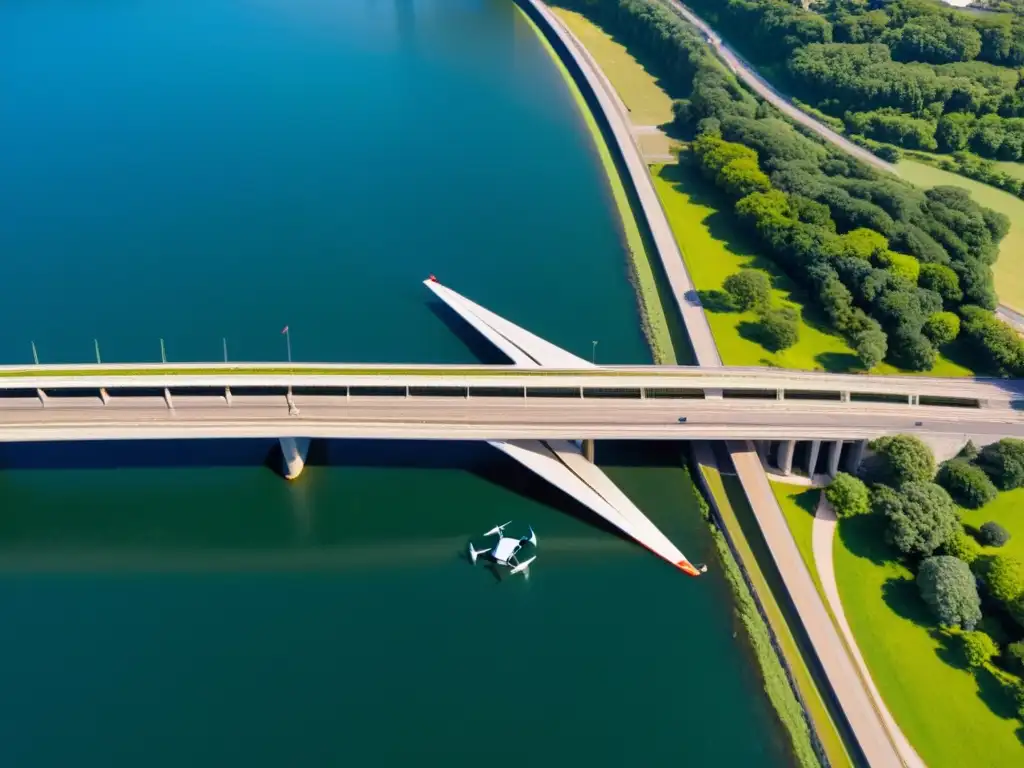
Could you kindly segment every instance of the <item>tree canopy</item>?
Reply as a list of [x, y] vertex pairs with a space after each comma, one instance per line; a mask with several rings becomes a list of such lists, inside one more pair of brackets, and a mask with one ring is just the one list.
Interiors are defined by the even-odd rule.
[[897, 491], [887, 486], [877, 486], [872, 495], [872, 506], [874, 511], [883, 514], [888, 520], [887, 538], [903, 553], [927, 556], [952, 541], [960, 531], [960, 524], [956, 509], [950, 496], [942, 487], [930, 482], [912, 481], [906, 483]]
[[966, 563], [951, 556], [928, 557], [922, 562], [916, 579], [922, 597], [942, 626], [960, 627], [971, 631], [981, 619], [981, 605], [974, 577]]

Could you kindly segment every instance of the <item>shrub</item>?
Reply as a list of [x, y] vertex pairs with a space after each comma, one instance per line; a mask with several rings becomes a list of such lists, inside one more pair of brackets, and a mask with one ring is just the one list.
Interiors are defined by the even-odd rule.
[[954, 459], [942, 464], [935, 481], [946, 489], [954, 500], [962, 506], [971, 509], [976, 509], [993, 500], [997, 495], [997, 490], [989, 478], [983, 470], [963, 459]]
[[961, 530], [948, 542], [943, 546], [941, 550], [944, 554], [955, 557], [970, 565], [974, 563], [982, 553], [981, 547], [973, 537]]
[[921, 264], [915, 257], [889, 250], [885, 250], [877, 253], [875, 258], [877, 263], [884, 268], [914, 284], [918, 282]]
[[958, 457], [970, 461], [974, 461], [979, 455], [979, 450], [972, 440], [968, 440], [958, 454]]
[[771, 280], [769, 274], [761, 270], [751, 269], [744, 269], [739, 272], [730, 275], [723, 281], [723, 288], [733, 299], [738, 307], [743, 310], [762, 311], [768, 307], [771, 299]]
[[927, 319], [922, 329], [924, 335], [928, 338], [938, 347], [949, 343], [956, 339], [960, 331], [960, 318], [952, 312], [936, 312]]
[[919, 284], [923, 287], [934, 291], [942, 297], [947, 306], [958, 304], [962, 301], [963, 296], [958, 276], [950, 267], [936, 263], [926, 263], [921, 265], [919, 280]]
[[967, 631], [961, 637], [965, 659], [970, 667], [982, 667], [999, 653], [999, 647], [989, 635], [980, 631]]
[[1005, 555], [997, 555], [990, 560], [985, 568], [983, 577], [987, 589], [990, 595], [1005, 606], [1009, 607], [1011, 603], [1024, 593], [1024, 568], [1018, 560]]
[[984, 447], [979, 456], [978, 463], [1000, 489], [1009, 490], [1024, 485], [1024, 440], [1009, 438], [1004, 438], [997, 443]]
[[760, 333], [762, 341], [765, 347], [772, 351], [778, 351], [789, 347], [796, 343], [799, 337], [799, 328], [798, 315], [791, 306], [766, 311], [760, 318]]
[[1024, 639], [1016, 642], [1009, 644], [1004, 651], [1004, 659], [1007, 667], [1012, 671], [1019, 675], [1024, 674]]
[[922, 597], [942, 626], [953, 627], [958, 626], [970, 631], [981, 620], [980, 599], [978, 595], [974, 577], [966, 563], [948, 555], [926, 558], [922, 563], [916, 579]]
[[909, 435], [897, 435], [878, 438], [869, 445], [882, 461], [883, 481], [895, 486], [912, 481], [930, 481], [935, 475], [935, 462], [932, 452], [919, 438]]
[[1010, 537], [1010, 533], [1001, 525], [994, 521], [990, 521], [983, 524], [980, 528], [980, 533], [979, 537], [982, 544], [993, 547], [1001, 547], [1009, 541]]
[[859, 479], [845, 472], [839, 472], [829, 485], [825, 491], [825, 496], [832, 505], [839, 517], [847, 517], [868, 512], [870, 508], [869, 492], [867, 486]]
[[889, 522], [887, 539], [903, 553], [927, 556], [951, 542], [962, 529], [952, 500], [946, 491], [934, 483], [913, 481], [905, 484], [897, 491], [881, 486], [872, 497], [872, 505], [875, 511], [884, 515]]

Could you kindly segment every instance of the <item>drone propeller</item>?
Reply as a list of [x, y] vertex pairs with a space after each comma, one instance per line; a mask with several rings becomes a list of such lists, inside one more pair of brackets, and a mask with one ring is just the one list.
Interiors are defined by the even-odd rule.
[[495, 527], [484, 534], [485, 536], [496, 535], [500, 535], [505, 527], [506, 527], [513, 521], [509, 521], [504, 524]]

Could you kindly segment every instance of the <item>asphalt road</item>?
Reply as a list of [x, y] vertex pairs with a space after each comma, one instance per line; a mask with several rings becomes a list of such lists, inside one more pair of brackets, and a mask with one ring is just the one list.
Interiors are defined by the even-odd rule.
[[968, 434], [1024, 437], [1024, 414], [1006, 409], [975, 409], [866, 403], [723, 400], [629, 400], [477, 398], [294, 396], [291, 408], [284, 396], [234, 397], [230, 406], [222, 396], [175, 398], [173, 410], [159, 397], [112, 397], [106, 404], [98, 397], [53, 398], [44, 404], [34, 399], [0, 401], [0, 441], [206, 437], [320, 437], [499, 440], [534, 439], [860, 439], [898, 432], [952, 436]]
[[676, 11], [704, 34], [715, 53], [726, 65], [734, 73], [759, 95], [792, 120], [805, 126], [845, 152], [879, 169], [893, 174], [897, 173], [896, 167], [854, 143], [793, 105], [789, 98], [778, 91], [758, 74], [738, 53], [724, 42], [713, 29], [690, 9], [675, 0], [666, 0]]

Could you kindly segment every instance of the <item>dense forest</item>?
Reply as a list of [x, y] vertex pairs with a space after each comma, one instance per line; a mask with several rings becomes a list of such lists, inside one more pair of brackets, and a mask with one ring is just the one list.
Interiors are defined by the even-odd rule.
[[[789, 0], [693, 0], [689, 3], [720, 25], [730, 38], [775, 59], [798, 98], [828, 115], [842, 119], [850, 132], [908, 149], [948, 152], [968, 150], [988, 159], [1024, 160], [1024, 87], [1021, 69], [1024, 64], [1024, 17], [1014, 12], [966, 13], [932, 0], [823, 0], [807, 10]], [[1006, 0], [1004, 4], [1024, 11], [1024, 1]]]
[[[577, 7], [647, 59], [655, 60], [668, 93], [679, 98], [674, 105], [676, 129], [692, 143], [680, 160], [694, 163], [735, 202], [735, 211], [770, 256], [796, 281], [801, 283], [836, 330], [848, 339], [867, 369], [884, 359], [909, 370], [928, 370], [936, 363], [937, 349], [961, 335], [978, 358], [976, 368], [1002, 374], [1024, 375], [1024, 346], [1013, 331], [990, 312], [996, 305], [991, 268], [1010, 223], [1006, 217], [974, 203], [964, 191], [949, 186], [923, 191], [872, 168], [803, 133], [738, 84], [735, 78], [712, 56], [700, 34], [658, 0], [563, 0], [562, 4]], [[779, 40], [783, 30], [802, 30], [786, 17], [772, 35]], [[814, 18], [813, 30], [828, 30]]]

